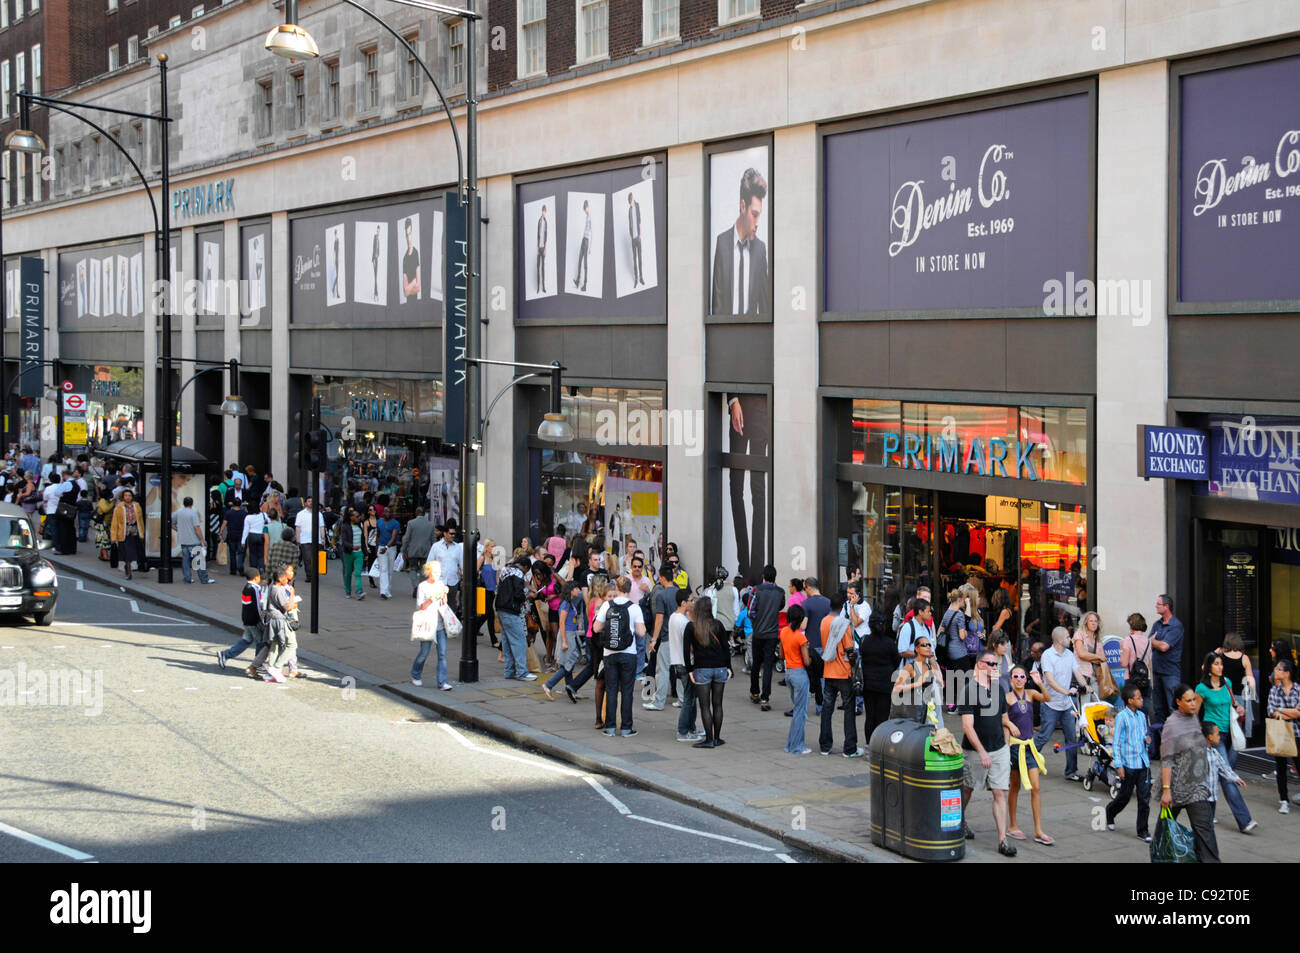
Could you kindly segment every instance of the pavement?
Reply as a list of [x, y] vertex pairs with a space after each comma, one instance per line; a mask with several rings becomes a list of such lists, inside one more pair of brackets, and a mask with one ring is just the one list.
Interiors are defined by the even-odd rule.
[[58, 619], [48, 628], [10, 618], [0, 630], [0, 701], [6, 708], [0, 749], [0, 863], [13, 862], [389, 862], [682, 862], [790, 863], [814, 858], [712, 814], [531, 753], [452, 723], [388, 692], [346, 685], [322, 667], [304, 667], [305, 677], [280, 686], [251, 681], [238, 666], [214, 666], [208, 644], [229, 641], [226, 632], [99, 584], [63, 576]]
[[[455, 690], [441, 693], [434, 684], [436, 655], [428, 659], [423, 689], [408, 682], [415, 646], [409, 641], [410, 615], [414, 608], [405, 575], [393, 580], [394, 599], [383, 600], [369, 587], [364, 602], [343, 597], [339, 562], [331, 560], [320, 590], [320, 633], [309, 635], [310, 588], [300, 577], [298, 592], [305, 598], [299, 652], [308, 663], [323, 665], [362, 686], [376, 686], [457, 722], [591, 772], [597, 772], [717, 815], [825, 860], [898, 862], [904, 859], [871, 843], [867, 760], [842, 758], [842, 715], [834, 720], [837, 749], [829, 758], [817, 755], [817, 718], [810, 712], [806, 741], [815, 753], [800, 757], [785, 753], [787, 695], [773, 682], [773, 711], [763, 712], [748, 699], [748, 678], [740, 673], [725, 695], [724, 747], [700, 750], [675, 741], [676, 708], [648, 712], [635, 702], [636, 738], [610, 738], [593, 729], [595, 711], [590, 696], [574, 706], [558, 691], [556, 701], [547, 701], [538, 682], [507, 680], [485, 633], [478, 638], [479, 682], [457, 683], [461, 639], [449, 646], [448, 668]], [[1147, 846], [1133, 836], [1134, 805], [1121, 814], [1117, 832], [1106, 832], [1101, 817], [1108, 793], [1064, 781], [1062, 756], [1048, 754], [1048, 776], [1042, 784], [1043, 826], [1057, 841], [1051, 848], [1023, 840], [1014, 861], [999, 857], [989, 794], [976, 792], [967, 819], [977, 838], [967, 842], [967, 860], [995, 862], [1147, 862]], [[50, 556], [63, 572], [109, 583], [134, 596], [238, 634], [240, 580], [223, 567], [213, 567], [217, 585], [183, 584], [178, 568], [173, 585], [159, 586], [152, 572], [127, 580], [83, 544], [75, 556]], [[1220, 804], [1219, 845], [1224, 861], [1292, 861], [1300, 844], [1300, 809], [1287, 818], [1277, 815], [1273, 779], [1251, 774], [1246, 799], [1260, 827], [1251, 837], [1237, 833], [1226, 804]], [[1018, 824], [1032, 834], [1028, 799], [1023, 797]], [[1080, 756], [1081, 773], [1090, 759]]]

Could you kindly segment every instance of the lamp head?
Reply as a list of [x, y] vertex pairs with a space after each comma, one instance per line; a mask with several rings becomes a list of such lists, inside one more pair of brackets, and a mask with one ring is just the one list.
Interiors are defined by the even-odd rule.
[[264, 45], [266, 49], [274, 54], [291, 60], [316, 58], [320, 55], [318, 47], [312, 36], [298, 24], [298, 7], [297, 0], [286, 0], [285, 9], [285, 23], [278, 25], [270, 30], [266, 37]]
[[18, 128], [10, 132], [5, 138], [5, 148], [17, 152], [29, 154], [40, 154], [46, 151], [46, 146], [41, 137], [31, 130], [29, 101], [25, 96], [19, 95], [20, 111]]

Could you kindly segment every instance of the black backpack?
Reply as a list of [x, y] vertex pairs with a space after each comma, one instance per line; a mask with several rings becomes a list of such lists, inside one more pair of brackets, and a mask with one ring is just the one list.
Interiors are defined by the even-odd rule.
[[621, 604], [612, 600], [606, 611], [606, 616], [602, 633], [602, 646], [612, 651], [621, 651], [626, 649], [633, 643], [633, 629], [630, 617], [631, 602]]
[[[1149, 695], [1151, 683], [1148, 667], [1142, 659], [1138, 658], [1132, 663], [1126, 683], [1136, 685], [1142, 693], [1144, 698]], [[1149, 657], [1150, 643], [1148, 640], [1147, 654]], [[1136, 652], [1136, 645], [1134, 641], [1133, 646]]]
[[502, 575], [499, 581], [494, 603], [496, 611], [508, 614], [517, 614], [523, 606], [525, 598], [525, 592], [522, 576], [516, 574]]

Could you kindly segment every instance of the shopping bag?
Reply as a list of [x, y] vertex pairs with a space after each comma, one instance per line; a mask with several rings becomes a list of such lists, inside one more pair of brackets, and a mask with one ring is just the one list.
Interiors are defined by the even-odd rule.
[[378, 580], [381, 576], [381, 572], [379, 560], [377, 558], [366, 575], [373, 579]]
[[542, 667], [538, 657], [532, 645], [528, 645], [526, 649], [526, 664], [529, 671], [534, 674], [542, 674]]
[[454, 638], [460, 636], [462, 632], [462, 625], [455, 613], [444, 601], [437, 607], [442, 620], [444, 629], [449, 638]]
[[403, 572], [406, 566], [405, 554], [399, 553], [393, 564], [393, 572]]
[[1266, 723], [1266, 750], [1269, 755], [1282, 758], [1297, 756], [1297, 747], [1291, 723], [1277, 718], [1267, 718]]
[[412, 621], [410, 641], [433, 641], [436, 635], [435, 620], [431, 612], [418, 610], [412, 613]]
[[229, 548], [227, 542], [223, 541], [218, 544], [216, 552], [216, 563], [220, 566], [227, 566], [229, 563]]
[[1150, 857], [1152, 863], [1194, 863], [1198, 862], [1195, 852], [1194, 837], [1192, 831], [1177, 822], [1169, 808], [1162, 808], [1155, 832], [1150, 845]]

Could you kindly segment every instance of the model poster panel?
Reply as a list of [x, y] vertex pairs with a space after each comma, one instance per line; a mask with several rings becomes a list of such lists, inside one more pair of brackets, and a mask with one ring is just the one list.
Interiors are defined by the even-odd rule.
[[1049, 281], [1071, 288], [1090, 275], [1089, 236], [1092, 105], [1086, 93], [1040, 101], [829, 135], [824, 141], [824, 305], [827, 312], [843, 313], [1046, 309]]
[[269, 224], [244, 226], [241, 230], [241, 323], [246, 326], [256, 325], [261, 319], [263, 310], [269, 305], [269, 281], [268, 254], [270, 239]]
[[709, 175], [710, 295], [709, 314], [723, 316], [748, 315], [772, 316], [770, 259], [771, 235], [770, 150], [766, 145], [712, 154], [709, 158]]
[[[60, 252], [57, 265], [59, 326], [69, 328], [118, 327], [142, 321], [147, 302], [143, 285], [143, 245], [139, 241]], [[10, 303], [11, 310], [18, 304], [15, 298]]]
[[[325, 212], [296, 219], [291, 223], [292, 263], [291, 310], [294, 323], [345, 323], [424, 322], [441, 320], [443, 215], [434, 205], [442, 201], [440, 197], [341, 212]], [[249, 260], [254, 260], [254, 250], [248, 250]]]
[[1294, 90], [1300, 89], [1300, 55], [1184, 76], [1180, 78], [1178, 301], [1195, 303], [1300, 300], [1300, 271], [1294, 253], [1300, 245], [1300, 117], [1296, 114]]
[[[731, 573], [750, 578], [758, 576], [768, 560], [769, 546], [769, 529], [767, 525], [768, 474], [761, 470], [750, 470], [724, 466], [722, 473], [722, 564]], [[770, 429], [767, 396], [755, 394], [723, 394], [721, 452], [765, 458], [769, 455]]]
[[224, 322], [224, 314], [229, 306], [237, 306], [237, 302], [228, 302], [224, 282], [224, 235], [221, 229], [197, 234], [195, 252], [196, 258], [198, 289], [196, 300], [197, 323], [201, 326], [221, 326]]
[[517, 298], [519, 319], [609, 318], [616, 317], [652, 319], [666, 315], [666, 229], [666, 194], [663, 163], [635, 163], [622, 168], [562, 176], [517, 186]]

